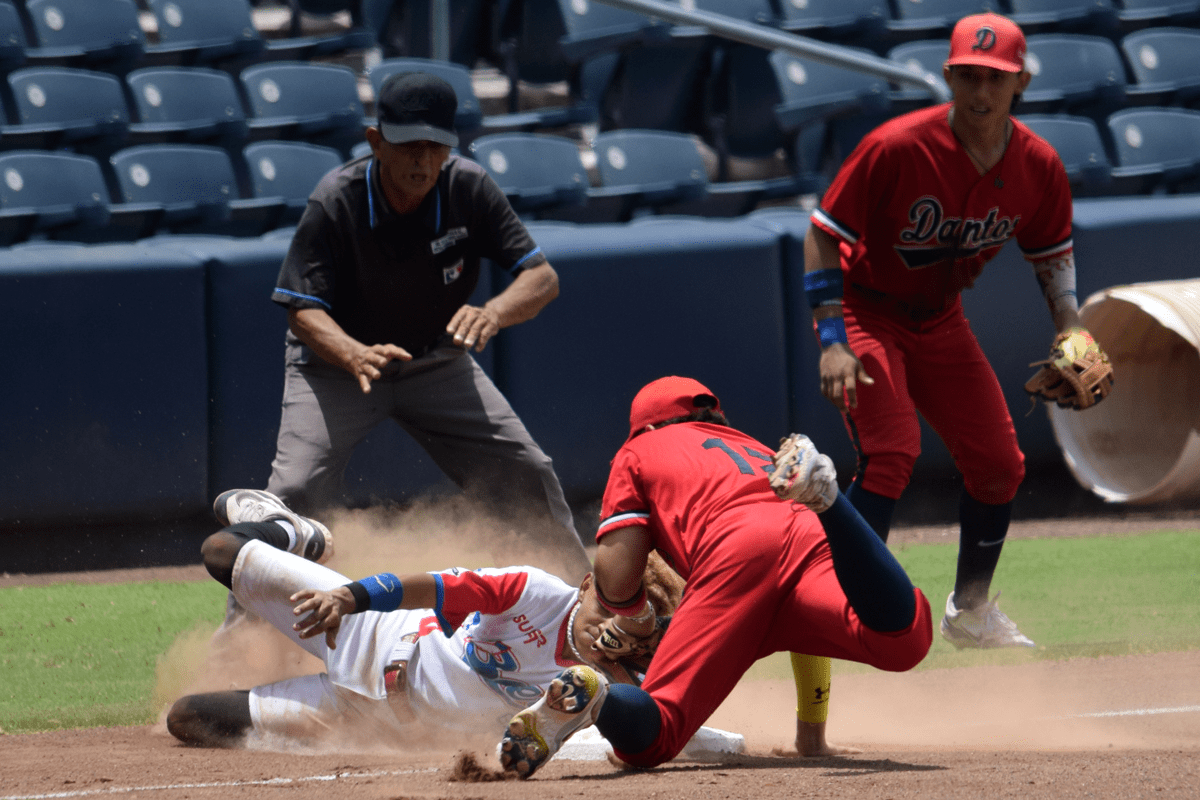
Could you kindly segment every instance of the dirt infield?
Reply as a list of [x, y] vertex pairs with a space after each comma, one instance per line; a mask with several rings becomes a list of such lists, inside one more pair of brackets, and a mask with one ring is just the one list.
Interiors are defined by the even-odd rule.
[[[0, 736], [0, 798], [205, 798], [317, 800], [427, 798], [495, 798], [499, 800], [584, 797], [589, 800], [741, 798], [806, 797], [837, 798], [1196, 798], [1200, 791], [1200, 651], [1033, 662], [1016, 666], [924, 671], [897, 675], [876, 672], [836, 676], [830, 740], [863, 748], [861, 756], [809, 760], [772, 754], [789, 743], [794, 723], [794, 688], [786, 681], [744, 680], [708, 724], [745, 735], [748, 753], [721, 763], [674, 763], [649, 772], [623, 773], [604, 761], [552, 761], [530, 782], [476, 782], [493, 762], [487, 747], [444, 747], [408, 752], [337, 752], [210, 751], [179, 746], [161, 725]], [[1013, 537], [1136, 533], [1139, 529], [1196, 528], [1196, 515], [1014, 525]], [[4, 577], [0, 585], [70, 579], [204, 578], [198, 567], [165, 571]], [[893, 541], [954, 541], [951, 528], [896, 530]], [[464, 753], [485, 767], [481, 770], [461, 770]]]

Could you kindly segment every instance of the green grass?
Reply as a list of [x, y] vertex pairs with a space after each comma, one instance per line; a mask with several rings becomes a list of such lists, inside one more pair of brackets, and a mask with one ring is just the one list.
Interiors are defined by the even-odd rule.
[[149, 583], [119, 584], [63, 584], [41, 587], [19, 587], [0, 590], [0, 729], [9, 734], [53, 729], [150, 723], [159, 711], [152, 698], [158, 661], [180, 634], [202, 621], [215, 625], [221, 620], [226, 590], [215, 582], [183, 583]]
[[[226, 589], [212, 581], [192, 583], [74, 584], [0, 589], [0, 730], [10, 733], [97, 726], [146, 724], [155, 720], [162, 707], [155, 697], [156, 673], [173, 644], [195, 634], [198, 626], [216, 627], [222, 616]], [[1036, 650], [957, 651], [936, 635], [930, 653], [918, 670], [1199, 648], [1200, 637], [1200, 532], [1164, 532], [1084, 539], [1015, 540], [1007, 544], [992, 588], [1004, 590], [1001, 606], [1039, 646]], [[957, 544], [900, 547], [896, 555], [931, 601], [935, 626], [953, 582]], [[749, 678], [792, 678], [787, 654], [778, 654], [756, 664]], [[869, 667], [839, 661], [835, 673], [868, 672]]]

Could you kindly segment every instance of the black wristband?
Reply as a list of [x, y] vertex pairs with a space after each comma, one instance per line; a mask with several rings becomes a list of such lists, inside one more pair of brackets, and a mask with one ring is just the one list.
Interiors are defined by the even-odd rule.
[[363, 612], [370, 609], [370, 597], [365, 587], [360, 582], [356, 581], [345, 586], [351, 593], [355, 600], [355, 608], [353, 613]]

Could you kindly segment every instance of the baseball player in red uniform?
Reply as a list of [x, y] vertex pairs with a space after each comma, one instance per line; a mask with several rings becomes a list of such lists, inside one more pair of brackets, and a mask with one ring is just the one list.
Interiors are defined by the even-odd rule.
[[[728, 695], [753, 662], [776, 651], [792, 651], [857, 661], [892, 671], [910, 670], [926, 655], [932, 638], [929, 604], [887, 548], [839, 492], [831, 461], [810, 447], [797, 456], [824, 468], [795, 482], [820, 485], [813, 508], [779, 499], [769, 483], [775, 450], [728, 426], [716, 397], [696, 380], [669, 376], [646, 385], [632, 401], [629, 438], [615, 456], [603, 500], [595, 561], [596, 599], [612, 616], [607, 632], [636, 641], [655, 629], [655, 613], [647, 600], [642, 576], [650, 551], [656, 551], [688, 582], [684, 596], [657, 648], [641, 687], [609, 683], [591, 666], [574, 666], [560, 673], [540, 701], [512, 719], [501, 747], [501, 765], [523, 778], [532, 775], [574, 731], [594, 722], [622, 762], [649, 767], [670, 760]], [[596, 645], [603, 649], [607, 640], [603, 629]]]
[[944, 73], [953, 101], [897, 117], [869, 133], [844, 163], [812, 216], [805, 244], [805, 287], [821, 344], [820, 377], [822, 392], [842, 413], [858, 455], [857, 471], [846, 495], [879, 535], [886, 540], [896, 502], [908, 484], [919, 449], [918, 411], [943, 439], [965, 481], [960, 506], [961, 533], [956, 580], [940, 626], [943, 636], [958, 648], [1034, 647], [987, 595], [1009, 525], [1012, 502], [1024, 475], [1024, 461], [1000, 386], [963, 313], [960, 296], [1007, 241], [1014, 238], [1041, 284], [1057, 332], [1080, 329], [1072, 245], [1072, 201], [1065, 169], [1053, 148], [1010, 114], [1031, 76], [1024, 66], [1025, 38], [1016, 23], [991, 13], [964, 17], [954, 28]]

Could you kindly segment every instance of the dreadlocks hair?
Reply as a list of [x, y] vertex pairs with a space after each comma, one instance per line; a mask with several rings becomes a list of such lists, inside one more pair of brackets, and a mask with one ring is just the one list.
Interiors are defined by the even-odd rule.
[[692, 422], [700, 422], [714, 424], [729, 427], [729, 423], [726, 418], [723, 412], [710, 408], [702, 408], [687, 415], [671, 418], [654, 424], [654, 428], [657, 429], [673, 424]]

